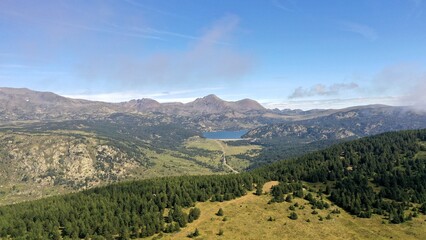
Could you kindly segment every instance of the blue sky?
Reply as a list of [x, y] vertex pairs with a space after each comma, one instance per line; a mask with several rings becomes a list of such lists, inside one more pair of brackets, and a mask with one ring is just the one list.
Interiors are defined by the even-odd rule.
[[43, 91], [50, 91], [71, 97], [114, 102], [147, 97], [162, 101], [188, 101], [213, 93], [226, 100], [252, 98], [271, 108], [335, 108], [376, 103], [394, 105], [425, 105], [426, 73], [426, 0], [382, 0], [336, 1], [258, 0], [231, 1], [219, 0], [139, 0], [50, 0], [31, 1], [9, 0], [0, 0], [0, 87], [23, 87]]

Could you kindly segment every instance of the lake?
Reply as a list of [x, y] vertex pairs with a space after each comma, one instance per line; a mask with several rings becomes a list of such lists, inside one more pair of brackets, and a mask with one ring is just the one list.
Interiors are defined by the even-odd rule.
[[203, 133], [203, 137], [209, 139], [241, 139], [242, 136], [248, 132], [248, 130], [240, 130], [238, 131], [223, 131], [209, 132], [205, 132]]

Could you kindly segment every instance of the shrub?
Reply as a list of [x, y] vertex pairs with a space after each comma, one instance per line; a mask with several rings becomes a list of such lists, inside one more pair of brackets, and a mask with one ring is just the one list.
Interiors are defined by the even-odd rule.
[[291, 212], [289, 216], [289, 218], [293, 220], [297, 220], [298, 218], [298, 216], [296, 212]]

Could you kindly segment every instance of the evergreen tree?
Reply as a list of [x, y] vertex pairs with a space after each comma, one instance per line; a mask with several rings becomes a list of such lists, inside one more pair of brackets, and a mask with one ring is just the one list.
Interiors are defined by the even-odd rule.
[[195, 207], [195, 208], [190, 209], [188, 217], [188, 221], [189, 223], [193, 222], [193, 221], [198, 219], [201, 213], [200, 209]]
[[256, 192], [255, 194], [259, 196], [263, 194], [263, 183], [258, 183], [256, 186]]
[[218, 216], [223, 216], [224, 214], [224, 212], [222, 208], [220, 208], [216, 214]]
[[419, 211], [426, 215], [426, 202], [424, 203], [423, 203], [419, 209]]
[[200, 234], [198, 228], [196, 228], [195, 231], [187, 235], [187, 237], [192, 238], [199, 236], [200, 236]]
[[130, 234], [128, 228], [123, 226], [124, 227], [121, 227], [119, 235], [119, 239], [122, 240], [126, 240], [130, 239]]
[[200, 235], [198, 228], [196, 228], [193, 234], [194, 237], [196, 237]]

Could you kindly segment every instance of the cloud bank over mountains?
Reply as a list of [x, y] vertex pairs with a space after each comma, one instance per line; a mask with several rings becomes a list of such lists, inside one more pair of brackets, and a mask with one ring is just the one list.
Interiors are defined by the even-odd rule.
[[394, 94], [399, 93], [398, 100], [401, 105], [412, 106], [417, 110], [426, 111], [426, 69], [415, 64], [404, 63], [402, 64], [398, 64], [387, 67], [378, 73], [374, 80], [377, 86], [376, 91], [380, 91], [384, 93], [390, 94]]
[[355, 90], [359, 88], [359, 84], [352, 82], [350, 83], [336, 83], [329, 86], [327, 86], [323, 84], [317, 84], [308, 89], [301, 87], [296, 88], [294, 91], [288, 98], [291, 99], [303, 98], [317, 96], [328, 96], [339, 95], [342, 91]]

